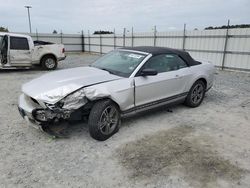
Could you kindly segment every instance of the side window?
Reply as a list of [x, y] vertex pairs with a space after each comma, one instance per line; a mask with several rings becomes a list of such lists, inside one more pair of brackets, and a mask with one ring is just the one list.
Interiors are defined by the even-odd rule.
[[27, 38], [21, 37], [10, 37], [10, 49], [17, 50], [29, 50], [29, 47]]
[[163, 55], [158, 55], [151, 58], [147, 61], [144, 67], [145, 68], [149, 68], [154, 69], [159, 73], [171, 71], [177, 70], [182, 68], [187, 67], [187, 65], [178, 55], [174, 54], [161, 54]]
[[176, 56], [176, 61], [178, 65], [178, 69], [184, 68], [187, 67], [187, 63], [181, 58], [178, 56]]

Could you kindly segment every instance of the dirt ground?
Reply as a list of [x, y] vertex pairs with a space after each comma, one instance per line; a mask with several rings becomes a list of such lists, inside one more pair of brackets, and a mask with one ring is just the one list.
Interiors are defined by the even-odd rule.
[[[89, 136], [87, 125], [82, 123], [71, 125], [68, 129], [69, 139], [56, 139], [27, 125], [18, 113], [17, 104], [22, 84], [47, 72], [46, 71], [36, 70], [13, 70], [11, 71], [0, 71], [0, 187], [93, 187], [175, 187], [226, 187], [250, 187], [250, 73], [218, 71], [214, 86], [207, 94], [201, 106], [197, 108], [189, 108], [182, 105], [149, 112], [122, 120], [122, 125], [119, 132], [105, 142], [98, 142]], [[85, 66], [96, 59], [99, 55], [81, 54], [70, 54], [65, 61], [60, 63], [59, 69], [81, 66]]]

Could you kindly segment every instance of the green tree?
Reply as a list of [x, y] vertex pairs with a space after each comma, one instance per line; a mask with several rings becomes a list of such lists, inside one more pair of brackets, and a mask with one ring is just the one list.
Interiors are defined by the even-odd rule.
[[94, 35], [99, 34], [113, 34], [113, 32], [111, 31], [105, 31], [99, 30], [101, 31], [96, 31], [93, 33]]
[[[234, 28], [250, 28], [250, 24], [240, 24], [238, 25], [230, 25], [229, 24], [229, 29]], [[221, 29], [226, 29], [228, 26], [227, 25], [223, 25], [221, 26], [214, 27], [212, 26], [206, 27], [205, 30]]]
[[55, 34], [59, 33], [55, 30], [51, 33]]
[[8, 28], [2, 27], [1, 25], [0, 30], [0, 32], [9, 32]]

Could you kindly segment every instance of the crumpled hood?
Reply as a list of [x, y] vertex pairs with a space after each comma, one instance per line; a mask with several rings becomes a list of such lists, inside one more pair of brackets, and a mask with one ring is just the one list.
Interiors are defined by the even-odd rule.
[[22, 91], [29, 96], [33, 98], [50, 104], [54, 104], [69, 94], [80, 88], [91, 85], [109, 81], [120, 79], [121, 77], [111, 74], [106, 71], [102, 70], [92, 67], [78, 67], [80, 68], [75, 68], [57, 71], [50, 73], [46, 74], [27, 83], [22, 86]]

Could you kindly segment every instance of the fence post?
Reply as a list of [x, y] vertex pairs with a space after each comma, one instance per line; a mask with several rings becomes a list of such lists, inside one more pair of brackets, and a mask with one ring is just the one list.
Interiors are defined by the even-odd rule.
[[131, 44], [132, 48], [134, 45], [134, 34], [133, 31], [134, 33], [133, 28], [132, 26], [131, 33]]
[[157, 38], [156, 34], [157, 30], [156, 31], [156, 26], [154, 26], [154, 38], [153, 45], [156, 46], [156, 38]]
[[[100, 32], [100, 54], [102, 54], [102, 36]], [[101, 31], [101, 30], [100, 29], [100, 31]]]
[[183, 35], [183, 44], [182, 48], [185, 52], [185, 48], [186, 34], [186, 24], [184, 24]]
[[38, 41], [38, 32], [36, 28], [36, 38]]
[[223, 71], [224, 67], [226, 54], [227, 46], [228, 38], [228, 34], [230, 22], [230, 20], [228, 20], [226, 32], [225, 39], [224, 47], [223, 51], [222, 66], [221, 68]]
[[90, 46], [90, 33], [88, 29], [88, 40], [89, 52], [91, 51]]
[[114, 33], [113, 31], [114, 35], [114, 49], [116, 49], [116, 40], [115, 27], [114, 29]]
[[61, 38], [61, 42], [63, 45], [63, 34], [61, 29], [60, 38]]
[[82, 41], [82, 52], [86, 51], [85, 50], [84, 38], [84, 34], [82, 29], [81, 35]]
[[125, 35], [126, 31], [126, 28], [124, 28], [123, 33], [123, 47], [125, 47], [125, 39], [126, 33]]

